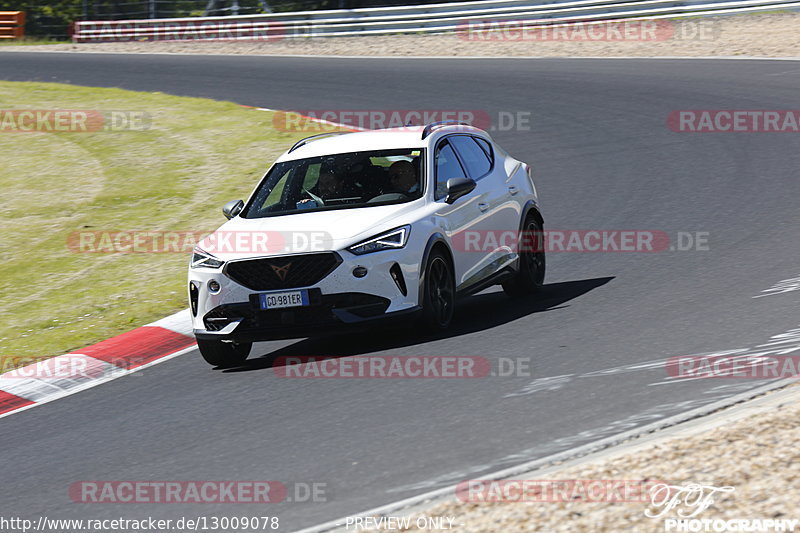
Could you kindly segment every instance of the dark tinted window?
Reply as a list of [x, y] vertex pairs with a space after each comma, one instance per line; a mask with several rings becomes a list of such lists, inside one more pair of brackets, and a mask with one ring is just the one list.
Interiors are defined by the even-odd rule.
[[461, 178], [466, 177], [453, 149], [447, 142], [438, 146], [435, 157], [436, 178], [435, 193], [435, 198], [439, 199], [443, 197], [447, 194], [447, 181], [452, 178]]
[[488, 173], [491, 167], [491, 162], [486, 153], [471, 136], [455, 136], [450, 138], [450, 142], [454, 145], [466, 167], [470, 177], [474, 179], [478, 179]]
[[485, 152], [489, 158], [493, 163], [494, 157], [492, 149], [489, 142], [482, 138], [476, 137], [472, 137], [481, 147]]

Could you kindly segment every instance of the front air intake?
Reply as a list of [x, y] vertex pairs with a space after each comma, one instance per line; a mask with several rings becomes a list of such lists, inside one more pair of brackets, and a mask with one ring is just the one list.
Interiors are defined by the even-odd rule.
[[191, 312], [193, 316], [197, 316], [199, 294], [199, 290], [195, 282], [189, 282], [189, 295]]
[[398, 263], [394, 263], [390, 269], [390, 273], [392, 277], [398, 288], [403, 296], [407, 296], [407, 288], [400, 265]]

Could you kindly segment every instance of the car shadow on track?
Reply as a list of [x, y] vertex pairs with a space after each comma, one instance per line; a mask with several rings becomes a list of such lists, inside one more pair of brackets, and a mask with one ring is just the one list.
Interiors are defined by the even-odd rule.
[[[493, 328], [536, 313], [565, 308], [564, 304], [610, 282], [615, 277], [603, 277], [590, 279], [550, 284], [544, 286], [540, 294], [530, 299], [511, 299], [500, 291], [479, 294], [460, 301], [453, 324], [447, 331], [433, 335], [422, 335], [413, 330], [414, 324], [410, 321], [389, 325], [383, 325], [365, 330], [346, 330], [339, 334], [316, 338], [307, 338], [265, 354], [254, 353], [243, 365], [223, 370], [226, 372], [242, 372], [273, 368], [278, 357], [295, 356], [344, 357], [377, 352], [416, 345], [438, 340], [456, 337]], [[358, 342], [353, 342], [356, 334]]]

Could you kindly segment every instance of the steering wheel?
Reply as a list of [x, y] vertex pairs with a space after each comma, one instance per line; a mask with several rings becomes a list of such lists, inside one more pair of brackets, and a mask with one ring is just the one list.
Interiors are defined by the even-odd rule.
[[306, 189], [303, 189], [302, 192], [310, 198], [308, 199], [314, 200], [317, 204], [319, 206], [324, 206], [325, 204], [322, 198], [318, 196]]

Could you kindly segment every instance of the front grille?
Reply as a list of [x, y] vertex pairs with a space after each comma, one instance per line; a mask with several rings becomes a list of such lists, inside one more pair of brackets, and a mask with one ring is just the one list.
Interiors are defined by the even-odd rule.
[[235, 281], [250, 289], [261, 291], [287, 289], [311, 286], [317, 283], [333, 271], [342, 261], [341, 257], [335, 252], [320, 253], [236, 261], [229, 262], [225, 268], [225, 274]]

